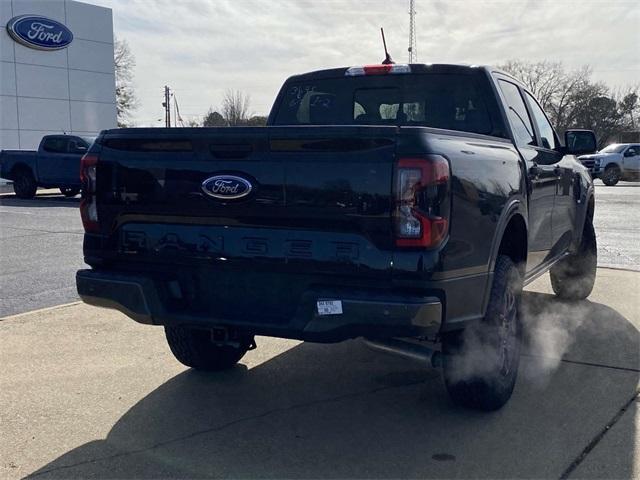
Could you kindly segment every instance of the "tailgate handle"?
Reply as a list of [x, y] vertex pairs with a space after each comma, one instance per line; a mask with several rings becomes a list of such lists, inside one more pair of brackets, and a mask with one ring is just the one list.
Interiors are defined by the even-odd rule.
[[244, 158], [250, 155], [253, 150], [253, 146], [249, 144], [214, 144], [210, 146], [210, 150], [212, 154], [216, 157], [221, 158], [231, 159], [236, 158]]

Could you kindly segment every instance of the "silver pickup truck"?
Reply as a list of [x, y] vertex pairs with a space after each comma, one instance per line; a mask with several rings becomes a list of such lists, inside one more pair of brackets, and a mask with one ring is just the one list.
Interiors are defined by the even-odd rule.
[[610, 186], [616, 185], [621, 180], [629, 181], [634, 180], [640, 180], [640, 144], [627, 143], [623, 144], [610, 144], [595, 154], [579, 156], [579, 159], [585, 167], [589, 169], [593, 178], [601, 178], [604, 184]]

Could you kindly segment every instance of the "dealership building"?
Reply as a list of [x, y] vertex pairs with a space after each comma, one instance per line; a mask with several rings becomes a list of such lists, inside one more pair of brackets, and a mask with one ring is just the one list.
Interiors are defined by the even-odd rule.
[[96, 6], [71, 0], [0, 0], [0, 149], [36, 149], [43, 135], [64, 133], [94, 137], [100, 130], [117, 127], [116, 113], [113, 22], [111, 9]]

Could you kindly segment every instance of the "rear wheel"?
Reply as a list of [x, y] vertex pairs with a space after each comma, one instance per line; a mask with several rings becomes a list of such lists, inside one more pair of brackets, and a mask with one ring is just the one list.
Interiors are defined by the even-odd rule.
[[522, 281], [519, 271], [511, 259], [503, 254], [497, 258], [490, 300], [485, 317], [479, 324], [458, 332], [450, 333], [443, 337], [443, 374], [447, 389], [454, 402], [466, 407], [487, 411], [500, 409], [511, 397], [516, 381], [519, 363], [521, 339], [519, 316]]
[[30, 199], [35, 196], [37, 189], [37, 184], [31, 171], [26, 169], [21, 169], [14, 174], [13, 179], [13, 186], [16, 196], [23, 199]]
[[171, 327], [167, 326], [164, 331], [170, 348], [176, 359], [185, 365], [198, 370], [214, 371], [227, 369], [235, 365], [254, 345], [252, 337], [241, 337], [235, 342], [221, 345], [213, 342], [212, 334], [210, 330], [197, 329], [183, 326]]
[[613, 186], [617, 184], [620, 180], [621, 176], [620, 168], [615, 165], [611, 165], [607, 167], [602, 175], [602, 180], [605, 185], [609, 186]]
[[69, 197], [74, 197], [80, 193], [80, 188], [67, 187], [64, 187], [60, 188], [61, 193], [66, 197], [71, 198]]
[[587, 298], [591, 292], [595, 283], [597, 264], [597, 244], [595, 231], [593, 226], [592, 219], [586, 218], [581, 241], [578, 251], [562, 260], [552, 267], [550, 271], [550, 276], [553, 290], [558, 297], [569, 300], [582, 300]]

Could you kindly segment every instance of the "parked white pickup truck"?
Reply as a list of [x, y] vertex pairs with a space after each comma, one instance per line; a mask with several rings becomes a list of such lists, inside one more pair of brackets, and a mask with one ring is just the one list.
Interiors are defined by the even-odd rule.
[[604, 184], [610, 186], [616, 185], [621, 180], [640, 180], [640, 144], [611, 144], [594, 154], [589, 155], [585, 155], [578, 157], [582, 164], [589, 169], [593, 178], [601, 178]]

